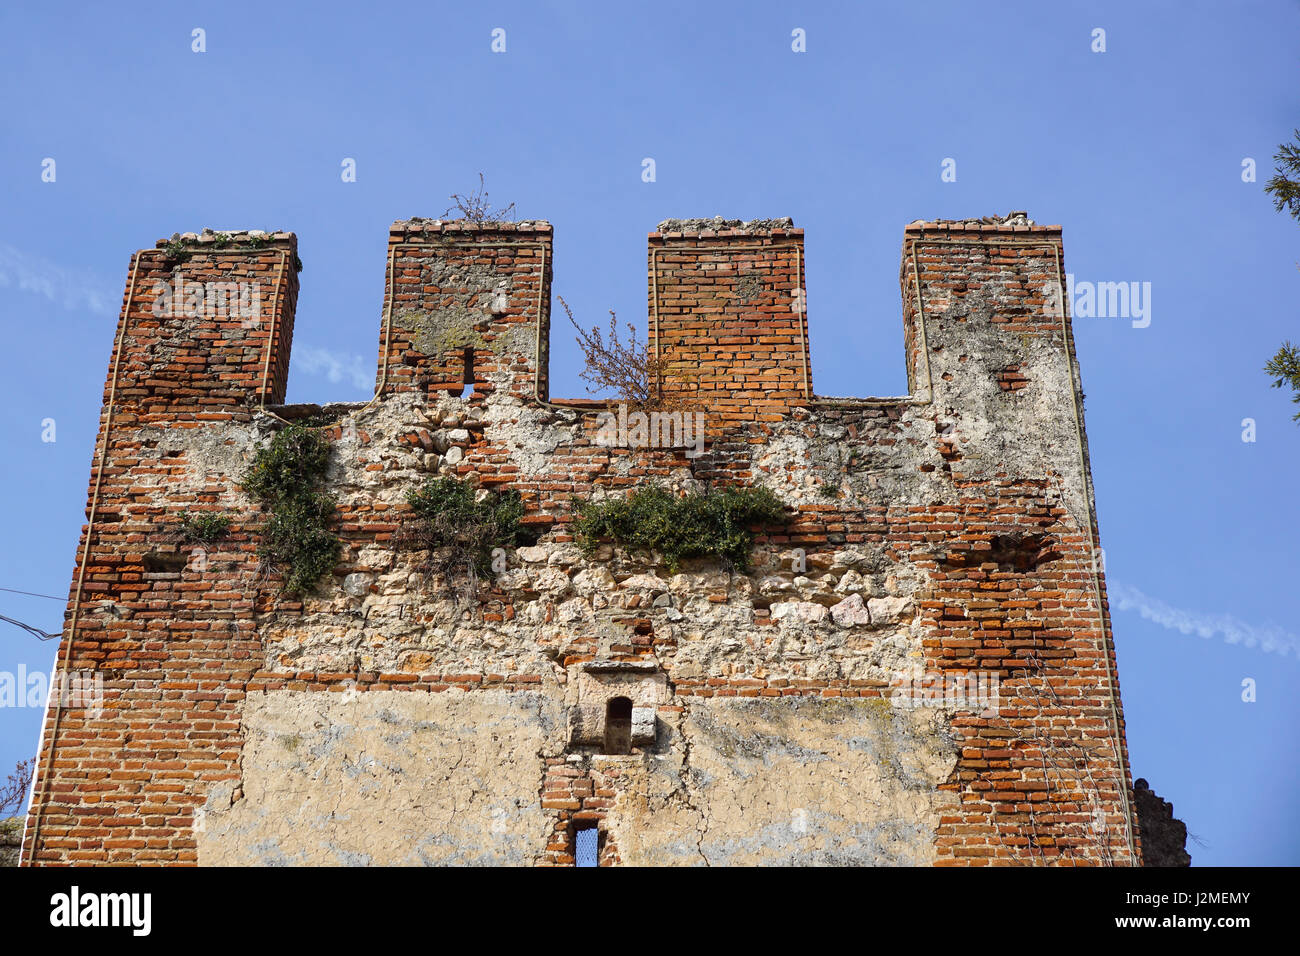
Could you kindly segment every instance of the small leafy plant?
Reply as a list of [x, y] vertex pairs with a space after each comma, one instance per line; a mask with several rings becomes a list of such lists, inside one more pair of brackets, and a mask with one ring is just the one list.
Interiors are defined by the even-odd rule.
[[328, 467], [331, 449], [328, 441], [320, 431], [300, 424], [291, 424], [275, 434], [269, 443], [259, 451], [243, 482], [245, 490], [270, 512], [259, 553], [266, 561], [287, 565], [285, 591], [298, 594], [310, 592], [322, 578], [334, 569], [341, 551], [341, 541], [327, 529], [335, 514], [335, 500], [321, 490]]
[[181, 527], [180, 532], [182, 539], [190, 543], [209, 543], [223, 538], [228, 532], [231, 522], [228, 516], [212, 512], [194, 512], [184, 511], [181, 515]]
[[480, 491], [471, 484], [451, 477], [433, 478], [406, 497], [413, 512], [398, 538], [407, 547], [431, 553], [424, 569], [442, 575], [447, 582], [460, 582], [459, 596], [470, 598], [476, 593], [478, 578], [492, 572], [492, 549], [509, 547], [529, 541], [530, 537], [521, 522], [525, 509], [517, 491]]
[[191, 258], [192, 253], [186, 242], [179, 238], [174, 238], [163, 245], [163, 251], [167, 260], [174, 264], [179, 264], [187, 261]]
[[651, 549], [662, 554], [670, 571], [678, 570], [683, 558], [715, 556], [742, 572], [748, 571], [754, 536], [749, 529], [755, 525], [784, 525], [788, 521], [783, 504], [771, 490], [764, 487], [731, 487], [679, 496], [660, 486], [638, 488], [629, 497], [581, 504], [574, 527], [581, 548], [590, 555], [604, 538], [633, 547]]

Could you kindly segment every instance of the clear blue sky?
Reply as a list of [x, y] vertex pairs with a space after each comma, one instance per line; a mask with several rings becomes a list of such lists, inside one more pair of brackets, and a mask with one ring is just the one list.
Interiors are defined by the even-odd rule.
[[[555, 289], [590, 323], [611, 308], [645, 328], [645, 234], [667, 216], [790, 217], [805, 229], [814, 384], [820, 395], [891, 395], [905, 391], [897, 275], [903, 224], [918, 218], [975, 217], [1024, 208], [1038, 222], [1063, 224], [1067, 268], [1078, 280], [1151, 282], [1151, 325], [1135, 329], [1126, 318], [1075, 319], [1132, 762], [1201, 840], [1189, 846], [1197, 864], [1300, 864], [1300, 649], [1296, 546], [1300, 434], [1287, 393], [1271, 388], [1261, 368], [1284, 338], [1298, 339], [1300, 225], [1274, 210], [1263, 190], [1277, 145], [1300, 123], [1296, 69], [1300, 13], [1295, 3], [961, 3], [600, 3], [6, 4], [0, 15], [0, 75], [5, 93], [0, 136], [0, 311], [4, 318], [0, 586], [59, 595], [58, 602], [0, 592], [0, 613], [58, 631], [74, 561], [105, 374], [130, 253], [178, 230], [280, 227], [298, 232], [303, 262], [290, 401], [353, 400], [370, 396], [380, 322], [386, 231], [392, 219], [438, 215], [484, 171], [492, 197], [555, 224]], [[36, 747], [39, 710], [0, 709], [0, 776]], [[54, 648], [0, 623], [0, 671], [50, 666]], [[553, 395], [583, 397], [576, 346], [558, 323], [552, 360]], [[341, 182], [340, 163], [355, 158], [358, 182]], [[1241, 181], [1245, 157], [1257, 160], [1258, 183]], [[191, 52], [193, 28], [206, 30], [206, 53]], [[791, 51], [793, 29], [806, 30], [807, 53]], [[956, 159], [957, 181], [941, 182], [943, 159]], [[506, 29], [506, 53], [490, 50], [495, 27]], [[643, 158], [655, 159], [657, 182], [641, 181]], [[1242, 442], [1242, 419], [1256, 420], [1257, 441]], [[41, 182], [44, 158], [56, 160], [56, 182]], [[1094, 28], [1106, 30], [1106, 52], [1092, 53]], [[44, 418], [56, 420], [56, 442], [41, 441]], [[1256, 703], [1241, 701], [1245, 678], [1256, 680]]]

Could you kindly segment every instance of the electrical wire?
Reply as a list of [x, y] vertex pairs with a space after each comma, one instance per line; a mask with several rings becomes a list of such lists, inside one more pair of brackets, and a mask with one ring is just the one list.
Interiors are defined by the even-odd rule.
[[24, 595], [33, 596], [55, 600], [62, 601], [66, 599], [55, 596], [15, 589], [0, 587], [0, 591], [2, 591]]
[[30, 633], [34, 636], [43, 641], [53, 640], [60, 637], [62, 633], [49, 633], [22, 622], [0, 614], [0, 620], [14, 625]]

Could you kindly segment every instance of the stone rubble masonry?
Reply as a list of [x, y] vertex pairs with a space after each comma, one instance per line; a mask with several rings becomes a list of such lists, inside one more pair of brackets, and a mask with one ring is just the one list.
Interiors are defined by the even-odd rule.
[[23, 826], [23, 818], [19, 816], [0, 820], [0, 867], [18, 866]]
[[[1141, 862], [1103, 576], [1092, 559], [1099, 544], [1069, 319], [1057, 312], [1061, 230], [1020, 216], [907, 225], [900, 271], [908, 397], [826, 398], [812, 393], [802, 233], [788, 221], [667, 220], [648, 238], [650, 342], [668, 364], [664, 391], [707, 415], [707, 446], [698, 458], [679, 448], [614, 449], [595, 441], [604, 401], [551, 399], [547, 379], [553, 230], [547, 222], [475, 223], [412, 219], [391, 227], [373, 402], [284, 406], [297, 287], [292, 233], [197, 235], [180, 258], [164, 242], [134, 255], [109, 374], [58, 666], [103, 672], [103, 709], [50, 708], [22, 855], [25, 863], [440, 863], [573, 864], [576, 829], [596, 826], [601, 864], [1133, 865]], [[659, 556], [608, 544], [584, 555], [572, 537], [573, 505], [653, 482], [684, 492], [728, 483], [766, 485], [789, 506], [789, 524], [759, 529], [749, 574], [697, 559], [670, 573]], [[337, 500], [341, 563], [313, 595], [291, 597], [256, 554], [264, 514], [239, 484], [256, 451], [285, 420], [323, 421], [333, 449], [327, 485]], [[409, 491], [437, 475], [520, 492], [538, 543], [516, 549], [470, 599], [399, 540]], [[154, 313], [155, 290], [179, 271], [187, 282], [260, 282], [259, 315]], [[997, 677], [995, 701], [895, 706], [915, 674], [955, 678], [971, 671]], [[226, 537], [200, 546], [177, 534], [183, 510], [219, 512], [232, 520]]]

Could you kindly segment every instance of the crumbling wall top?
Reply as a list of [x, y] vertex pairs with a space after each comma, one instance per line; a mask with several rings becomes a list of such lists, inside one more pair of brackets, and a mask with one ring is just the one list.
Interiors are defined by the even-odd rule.
[[282, 230], [240, 229], [216, 230], [206, 226], [199, 232], [174, 233], [168, 238], [161, 238], [156, 241], [155, 248], [162, 248], [177, 241], [201, 245], [211, 245], [218, 249], [233, 244], [254, 241], [268, 242], [276, 240], [288, 241], [296, 246], [296, 233]]
[[910, 236], [922, 232], [941, 231], [952, 232], [1061, 234], [1061, 225], [1041, 225], [1030, 219], [1024, 210], [1011, 212], [1005, 216], [988, 216], [977, 218], [926, 220], [916, 220], [905, 227], [905, 233]]
[[712, 218], [665, 219], [659, 223], [656, 231], [650, 237], [675, 238], [689, 236], [802, 235], [803, 229], [795, 229], [791, 218], [757, 219], [746, 221], [716, 216]]
[[448, 220], [413, 217], [411, 219], [395, 221], [390, 228], [390, 235], [465, 233], [483, 233], [488, 232], [549, 234], [554, 230], [550, 222], [543, 220], [496, 221], [479, 221], [466, 219]]

